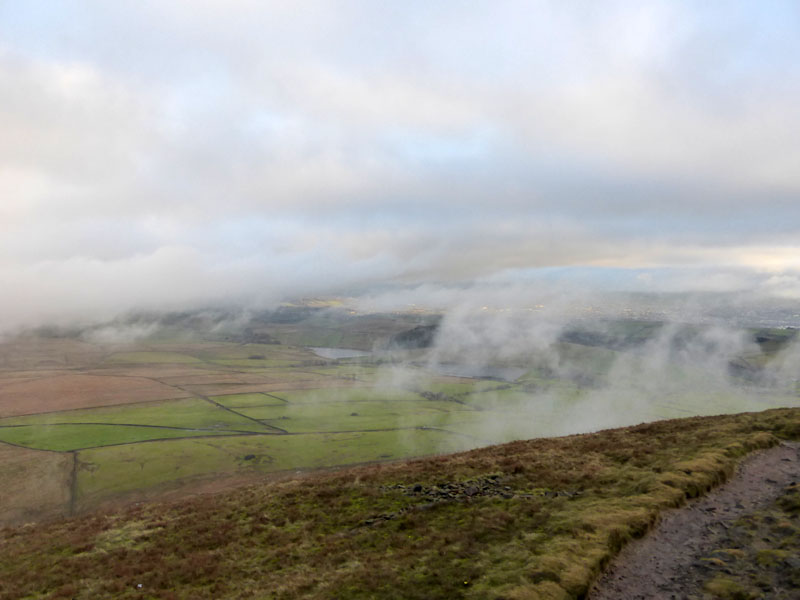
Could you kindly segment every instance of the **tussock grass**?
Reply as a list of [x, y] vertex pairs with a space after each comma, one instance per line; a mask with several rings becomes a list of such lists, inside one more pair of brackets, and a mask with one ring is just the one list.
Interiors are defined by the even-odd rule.
[[[138, 505], [115, 515], [104, 515], [4, 530], [0, 539], [0, 597], [5, 598], [373, 598], [560, 599], [584, 597], [594, 578], [626, 542], [645, 533], [657, 521], [659, 512], [700, 494], [727, 478], [745, 454], [800, 434], [800, 409], [780, 409], [758, 413], [664, 421], [592, 434], [525, 441], [403, 463], [368, 466], [254, 486], [171, 504]], [[431, 501], [423, 492], [453, 482], [470, 482], [494, 477], [506, 494], [459, 493], [447, 501]]]

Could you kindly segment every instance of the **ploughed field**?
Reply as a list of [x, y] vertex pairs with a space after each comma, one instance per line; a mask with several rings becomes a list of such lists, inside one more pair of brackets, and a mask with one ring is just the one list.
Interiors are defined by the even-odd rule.
[[[25, 337], [0, 345], [0, 477], [5, 485], [0, 494], [0, 525], [80, 513], [110, 505], [216, 487], [274, 474], [453, 452], [512, 440], [572, 433], [679, 416], [728, 413], [798, 404], [796, 389], [761, 395], [755, 406], [750, 395], [699, 390], [697, 394], [667, 395], [643, 404], [585, 382], [602, 376], [617, 354], [615, 350], [576, 343], [560, 343], [559, 352], [585, 370], [574, 377], [554, 376], [532, 364], [520, 371], [515, 381], [444, 375], [432, 368], [421, 350], [325, 359], [302, 345], [163, 340], [123, 345], [92, 343], [74, 338]], [[289, 341], [320, 345], [328, 339], [293, 332]]]

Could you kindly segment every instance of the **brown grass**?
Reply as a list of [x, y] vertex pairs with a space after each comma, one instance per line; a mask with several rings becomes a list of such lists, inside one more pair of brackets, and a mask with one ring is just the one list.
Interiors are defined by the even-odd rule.
[[71, 454], [66, 454], [27, 449], [0, 443], [0, 462], [3, 466], [3, 480], [0, 486], [0, 524], [15, 524], [67, 515], [69, 509], [70, 495], [70, 484], [73, 458]]
[[68, 368], [76, 366], [86, 366], [100, 361], [105, 352], [97, 346], [80, 340], [28, 337], [22, 337], [0, 344], [0, 369], [12, 369], [16, 370], [48, 368]]
[[67, 374], [26, 381], [9, 383], [0, 387], [0, 417], [4, 417], [73, 409], [179, 398], [190, 396], [186, 392], [145, 378], [132, 377], [101, 376], [78, 374]]

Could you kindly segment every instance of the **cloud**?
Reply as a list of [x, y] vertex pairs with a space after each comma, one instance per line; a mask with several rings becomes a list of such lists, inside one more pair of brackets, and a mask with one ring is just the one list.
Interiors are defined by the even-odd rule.
[[148, 2], [126, 5], [91, 2], [58, 5], [34, 1], [0, 6], [0, 277], [13, 292], [4, 305], [9, 320], [24, 321], [71, 306], [110, 311], [117, 307], [283, 297], [392, 282], [414, 287], [563, 268], [602, 287], [652, 271], [654, 279], [639, 278], [639, 287], [654, 290], [740, 290], [753, 281], [784, 297], [796, 295], [800, 180], [795, 166], [800, 158], [798, 102], [798, 13], [789, 2], [772, 2], [757, 11], [743, 2], [724, 9], [672, 2], [606, 3], [602, 9], [581, 3], [412, 3], [402, 9], [366, 2], [310, 2], [290, 10], [280, 3]]
[[[485, 409], [470, 433], [483, 440], [527, 439], [532, 436], [572, 434], [679, 416], [741, 412], [797, 403], [795, 392], [800, 346], [795, 339], [767, 361], [758, 360], [761, 350], [752, 337], [754, 332], [739, 328], [731, 319], [708, 319], [704, 325], [687, 325], [671, 317], [686, 318], [686, 310], [662, 314], [663, 323], [641, 322], [632, 328], [615, 321], [603, 321], [601, 312], [563, 312], [559, 303], [581, 300], [579, 295], [558, 294], [555, 305], [534, 310], [496, 310], [473, 306], [469, 291], [462, 290], [460, 301], [453, 297], [450, 310], [445, 312], [425, 364], [429, 372], [475, 374], [494, 371], [495, 378], [508, 374], [522, 385], [512, 390], [500, 380], [468, 401]], [[518, 305], [520, 288], [506, 288], [504, 306]], [[403, 371], [405, 379], [397, 377], [397, 385], [414, 385], [414, 371]], [[700, 297], [678, 299], [684, 304], [695, 302], [708, 312], [715, 299], [704, 305]], [[454, 431], [463, 430], [463, 423], [455, 422]]]

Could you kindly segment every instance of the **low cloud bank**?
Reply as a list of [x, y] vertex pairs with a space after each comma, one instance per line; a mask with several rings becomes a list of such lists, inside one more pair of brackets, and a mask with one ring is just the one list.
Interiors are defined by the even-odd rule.
[[[649, 270], [643, 279], [641, 270], [594, 268], [532, 269], [508, 271], [464, 282], [402, 282], [402, 261], [385, 257], [354, 262], [343, 259], [339, 253], [319, 250], [289, 257], [263, 257], [246, 261], [220, 261], [187, 248], [172, 248], [152, 255], [111, 262], [83, 259], [43, 263], [29, 269], [0, 268], [0, 334], [10, 335], [26, 328], [45, 326], [96, 326], [135, 312], [155, 313], [212, 310], [243, 315], [274, 308], [285, 302], [311, 297], [339, 298], [348, 308], [361, 312], [423, 311], [457, 313], [468, 312], [540, 314], [557, 324], [566, 319], [618, 317], [686, 322], [720, 322], [740, 325], [783, 326], [800, 325], [800, 274], [792, 272], [777, 273], [740, 269]], [[693, 282], [702, 279], [726, 280], [723, 288], [694, 286]], [[499, 321], [496, 336], [519, 335]]]
[[[639, 321], [580, 317], [527, 311], [495, 311], [462, 305], [444, 314], [434, 343], [423, 362], [429, 373], [458, 373], [441, 366], [463, 365], [462, 373], [496, 373], [498, 380], [470, 398], [467, 403], [483, 410], [479, 419], [467, 428], [478, 440], [491, 441], [578, 433], [666, 418], [741, 412], [775, 407], [800, 405], [800, 339], [791, 328], [757, 332], [717, 320], [703, 323]], [[387, 369], [381, 383], [424, 389], [429, 379], [415, 371], [395, 366]], [[514, 389], [501, 379], [509, 371], [514, 378], [521, 374]], [[449, 429], [456, 432], [465, 430], [457, 413]]]

